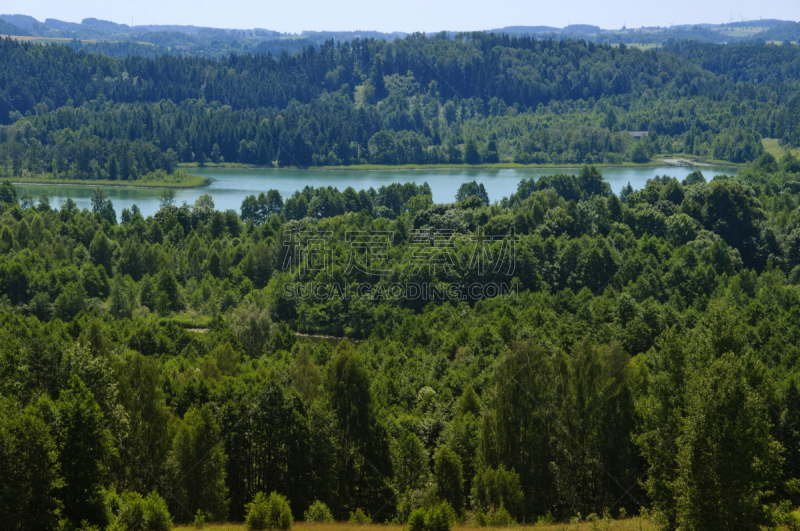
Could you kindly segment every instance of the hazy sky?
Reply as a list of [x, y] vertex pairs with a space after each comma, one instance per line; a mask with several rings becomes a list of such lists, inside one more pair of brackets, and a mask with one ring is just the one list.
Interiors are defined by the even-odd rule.
[[47, 17], [76, 22], [88, 16], [121, 23], [148, 24], [178, 24], [230, 28], [263, 28], [286, 32], [299, 32], [303, 30], [343, 30], [412, 31], [469, 30], [490, 29], [513, 25], [547, 25], [559, 27], [579, 23], [593, 24], [608, 29], [615, 29], [625, 25], [629, 27], [700, 23], [721, 23], [731, 20], [773, 18], [800, 21], [800, 3], [796, 0], [730, 0], [726, 1], [680, 0], [455, 0], [350, 0], [345, 2], [325, 0], [260, 1], [254, 0], [123, 0], [116, 2], [93, 0], [76, 1], [64, 0], [4, 0], [0, 6], [1, 13], [30, 15], [42, 21]]

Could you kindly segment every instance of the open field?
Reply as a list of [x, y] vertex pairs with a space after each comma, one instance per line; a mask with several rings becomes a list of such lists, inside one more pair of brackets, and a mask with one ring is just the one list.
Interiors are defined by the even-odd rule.
[[105, 187], [144, 188], [197, 188], [206, 186], [210, 183], [210, 179], [201, 176], [189, 175], [187, 179], [179, 182], [156, 180], [136, 180], [132, 181], [112, 180], [97, 180], [63, 179], [51, 178], [42, 176], [26, 177], [16, 177], [8, 178], [15, 184], [58, 185], [87, 186], [92, 187], [100, 186]]
[[780, 145], [780, 141], [777, 139], [767, 138], [762, 139], [762, 144], [765, 151], [771, 154], [775, 157], [778, 158], [782, 157], [785, 153], [789, 152], [795, 156], [800, 156], [800, 148], [796, 148], [789, 150]]
[[[607, 528], [604, 522], [593, 523], [585, 522], [578, 524], [558, 523], [543, 525], [519, 525], [512, 528], [477, 527], [471, 526], [454, 526], [452, 531], [499, 531], [506, 529], [541, 531], [654, 531], [658, 528], [647, 520], [640, 518], [629, 518], [622, 520], [613, 520]], [[340, 522], [328, 524], [314, 524], [298, 522], [292, 528], [301, 531], [369, 531], [373, 530], [404, 531], [404, 526], [393, 524], [371, 524], [363, 525]], [[247, 527], [243, 524], [228, 523], [226, 524], [210, 524], [203, 528], [207, 531], [246, 531]], [[174, 529], [187, 530], [196, 529], [192, 526], [178, 526]]]
[[712, 28], [712, 30], [727, 36], [734, 37], [748, 37], [762, 32], [769, 28], [765, 27], [754, 26], [750, 27], [726, 27]]
[[[71, 42], [74, 39], [66, 38], [31, 36], [9, 35], [1, 34], [0, 38], [10, 38], [10, 39], [22, 42], [31, 42], [39, 44], [62, 44]], [[78, 39], [84, 43], [99, 43], [101, 41], [89, 39]], [[153, 43], [142, 41], [133, 41], [138, 44], [153, 46]], [[104, 42], [121, 42], [119, 41], [102, 41]]]
[[[45, 43], [67, 43], [73, 40], [69, 38], [50, 38], [34, 36], [3, 35], [0, 35], [0, 38], [9, 38], [13, 40], [24, 42]], [[95, 40], [84, 40], [81, 42], [92, 43], [96, 43], [100, 41]]]

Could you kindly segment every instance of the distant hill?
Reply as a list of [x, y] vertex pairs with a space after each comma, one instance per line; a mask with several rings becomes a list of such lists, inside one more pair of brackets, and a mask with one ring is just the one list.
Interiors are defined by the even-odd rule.
[[1, 14], [0, 19], [17, 27], [28, 30], [29, 29], [36, 29], [40, 28], [45, 29], [45, 26], [35, 18], [27, 15], [13, 14], [15, 15]]
[[139, 25], [132, 27], [135, 31], [144, 33], [155, 32], [174, 32], [192, 35], [198, 34], [201, 28], [196, 26], [163, 25]]
[[781, 25], [770, 28], [754, 36], [755, 39], [765, 41], [783, 41], [796, 42], [800, 41], [800, 23], [789, 22]]
[[569, 25], [562, 29], [562, 33], [587, 34], [585, 35], [599, 33], [603, 31], [600, 27], [592, 25], [580, 24], [572, 24], [574, 25]]
[[524, 34], [552, 33], [575, 34], [587, 35], [600, 33], [606, 31], [597, 26], [582, 24], [573, 24], [563, 28], [559, 28], [550, 26], [509, 26], [497, 29], [488, 30], [488, 32], [495, 33]]
[[30, 33], [23, 29], [4, 20], [0, 20], [0, 34], [5, 35], [17, 35], [28, 36]]
[[405, 37], [407, 34], [403, 32], [396, 32], [388, 33], [373, 31], [341, 31], [337, 32], [333, 31], [304, 31], [300, 34], [307, 37], [316, 37], [326, 39], [332, 38], [337, 39], [345, 39], [350, 40], [356, 38], [371, 38], [392, 40]]
[[[0, 33], [75, 40], [81, 43], [72, 45], [116, 56], [130, 54], [150, 57], [161, 53], [219, 58], [234, 53], [238, 54], [251, 53], [293, 54], [311, 46], [320, 47], [326, 40], [349, 41], [356, 39], [373, 39], [390, 41], [407, 36], [404, 32], [382, 32], [370, 30], [340, 31], [304, 31], [298, 34], [281, 32], [262, 28], [238, 29], [174, 25], [142, 25], [132, 26], [95, 18], [85, 18], [80, 23], [48, 18], [43, 23], [31, 16], [19, 14], [0, 14]], [[487, 30], [488, 33], [532, 36], [537, 39], [553, 39], [564, 40], [578, 38], [598, 44], [664, 45], [668, 43], [689, 40], [705, 43], [726, 43], [757, 42], [770, 40], [800, 42], [800, 24], [773, 19], [715, 24], [680, 25], [668, 27], [645, 27], [614, 29], [605, 29], [589, 24], [571, 24], [563, 28], [544, 25], [516, 25]], [[444, 38], [454, 38], [460, 31], [444, 31], [436, 33]], [[86, 46], [84, 41], [100, 41], [92, 46]], [[124, 45], [111, 45], [114, 43], [128, 43]]]
[[45, 19], [45, 24], [48, 28], [55, 29], [61, 31], [79, 31], [84, 28], [82, 28], [81, 24], [72, 22], [61, 21], [61, 20], [50, 18]]
[[756, 21], [757, 20], [743, 21], [738, 21], [717, 25], [717, 27], [753, 27], [753, 26], [769, 28], [775, 27], [783, 25], [787, 23], [787, 21], [775, 19], [763, 19]]
[[119, 24], [109, 21], [102, 20], [94, 18], [87, 18], [82, 20], [81, 26], [108, 33], [121, 33], [130, 32], [131, 27], [125, 24]]
[[548, 26], [509, 26], [501, 28], [489, 30], [488, 31], [492, 33], [526, 34], [533, 33], [559, 33], [563, 30], [559, 28]]

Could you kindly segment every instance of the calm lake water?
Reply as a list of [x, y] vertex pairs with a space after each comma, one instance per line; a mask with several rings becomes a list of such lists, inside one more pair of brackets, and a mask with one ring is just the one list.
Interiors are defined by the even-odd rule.
[[[306, 186], [321, 187], [334, 186], [341, 191], [350, 186], [357, 190], [375, 188], [396, 182], [429, 183], [435, 202], [452, 202], [461, 183], [475, 180], [484, 184], [492, 201], [501, 199], [515, 192], [519, 181], [525, 178], [562, 173], [577, 174], [580, 169], [507, 169], [347, 171], [203, 168], [192, 169], [191, 173], [215, 179], [210, 186], [196, 189], [176, 190], [176, 204], [193, 203], [201, 194], [212, 194], [217, 210], [239, 209], [244, 197], [276, 188], [285, 199]], [[736, 175], [736, 167], [666, 167], [606, 168], [600, 170], [616, 194], [629, 182], [636, 189], [642, 188], [647, 180], [659, 175], [667, 175], [682, 179], [696, 169], [700, 169], [708, 180], [720, 174]], [[146, 218], [158, 211], [161, 190], [134, 188], [105, 188], [118, 214], [136, 204]], [[91, 208], [92, 187], [65, 185], [16, 185], [18, 194], [28, 193], [35, 198], [45, 192], [50, 198], [51, 206], [59, 208], [69, 196], [82, 208]]]

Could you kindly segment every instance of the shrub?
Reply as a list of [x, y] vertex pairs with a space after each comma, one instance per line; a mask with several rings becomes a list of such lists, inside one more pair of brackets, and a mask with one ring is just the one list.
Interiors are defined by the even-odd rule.
[[317, 522], [315, 523], [333, 522], [334, 520], [330, 510], [326, 504], [318, 500], [315, 500], [304, 514], [304, 520], [307, 522]]
[[205, 528], [206, 524], [206, 517], [204, 513], [198, 508], [196, 515], [195, 515], [193, 524], [195, 528], [200, 529]]
[[246, 505], [247, 512], [246, 521], [247, 529], [254, 531], [268, 529], [276, 529], [285, 530], [290, 529], [293, 523], [293, 519], [289, 503], [286, 497], [274, 492], [267, 497], [262, 491], [256, 494], [253, 502]]
[[[539, 516], [536, 523], [538, 525], [550, 525], [555, 522], [555, 518], [549, 510], [544, 516]], [[623, 507], [619, 513], [623, 514], [624, 508]], [[625, 516], [620, 516], [623, 517]]]
[[456, 513], [446, 501], [427, 509], [420, 508], [413, 511], [408, 518], [409, 531], [449, 531], [456, 518]]
[[455, 512], [448, 502], [445, 501], [435, 506], [428, 509], [425, 519], [425, 523], [426, 531], [449, 531], [452, 524], [455, 523], [456, 517]]
[[488, 525], [495, 527], [508, 527], [517, 523], [507, 510], [501, 505], [499, 509], [491, 511], [487, 515]]
[[428, 508], [437, 504], [444, 498], [439, 496], [438, 489], [435, 483], [429, 483], [426, 487], [419, 489], [408, 489], [405, 494], [399, 497], [396, 512], [396, 521], [399, 523], [407, 523], [411, 513], [418, 508]]
[[165, 501], [157, 493], [152, 492], [145, 499], [139, 493], [123, 493], [113, 503], [116, 509], [116, 514], [112, 514], [112, 523], [108, 526], [109, 531], [171, 531], [173, 523]]
[[409, 531], [425, 531], [425, 518], [426, 512], [423, 508], [419, 508], [413, 511], [412, 511], [408, 518]]
[[476, 524], [481, 527], [509, 527], [516, 524], [515, 520], [507, 510], [502, 505], [496, 509], [493, 506], [487, 513], [479, 512], [476, 516]]
[[372, 523], [372, 520], [365, 514], [361, 508], [357, 508], [355, 512], [351, 512], [350, 515], [349, 522], [352, 523], [363, 524], [367, 524]]
[[777, 509], [777, 513], [774, 521], [789, 531], [800, 531], [800, 511], [791, 511], [791, 509], [788, 502], [784, 502], [785, 506], [778, 505]]

